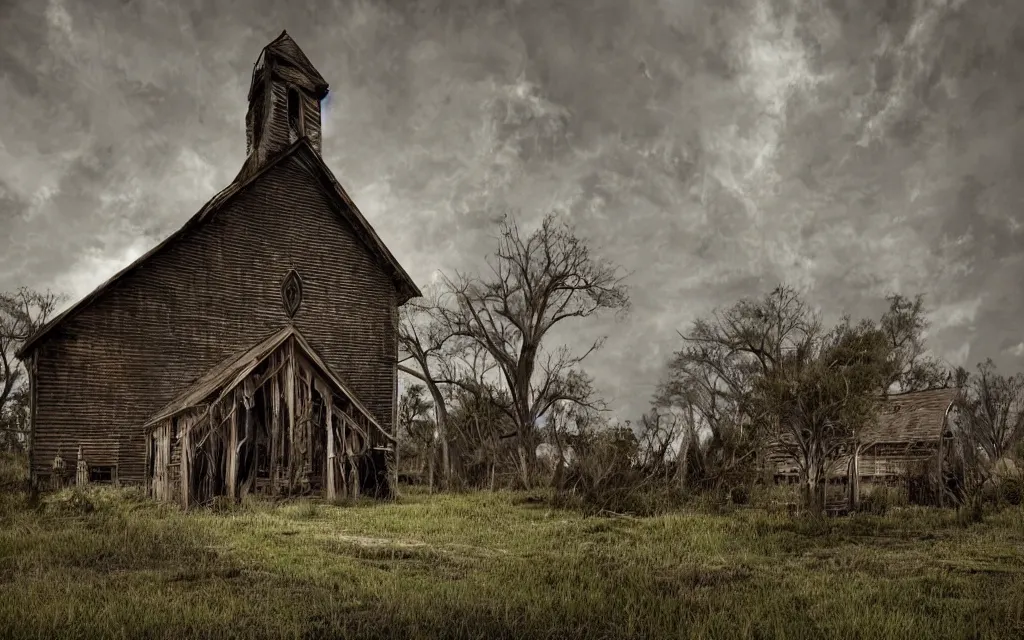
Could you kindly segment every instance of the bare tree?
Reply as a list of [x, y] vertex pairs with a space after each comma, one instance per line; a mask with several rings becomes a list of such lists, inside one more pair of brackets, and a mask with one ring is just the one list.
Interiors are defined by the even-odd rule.
[[546, 415], [546, 419], [542, 434], [554, 449], [554, 467], [550, 485], [561, 494], [566, 488], [565, 480], [568, 466], [579, 460], [575, 445], [582, 434], [587, 434], [607, 425], [606, 420], [602, 419], [601, 411], [589, 406], [570, 401], [561, 401], [555, 403]]
[[536, 420], [560, 400], [596, 406], [590, 379], [579, 370], [580, 363], [603, 343], [600, 338], [580, 355], [575, 355], [565, 346], [552, 350], [544, 350], [544, 340], [553, 327], [571, 319], [587, 318], [606, 310], [626, 311], [629, 304], [627, 292], [616, 267], [592, 256], [588, 246], [567, 223], [559, 222], [554, 215], [547, 215], [536, 231], [524, 238], [514, 221], [507, 216], [501, 221], [497, 252], [487, 261], [491, 272], [482, 278], [458, 274], [446, 281], [455, 299], [455, 308], [444, 313], [453, 334], [470, 339], [485, 348], [494, 362], [511, 401], [509, 413], [516, 425], [518, 459], [522, 483], [528, 487], [535, 457]]
[[995, 464], [1014, 448], [1024, 437], [1024, 374], [1005, 376], [998, 373], [991, 359], [978, 365], [976, 374], [971, 376], [967, 385], [957, 402], [957, 425], [974, 448], [979, 449], [990, 464]]
[[[671, 458], [670, 453], [674, 445], [678, 445], [682, 450], [687, 434], [684, 416], [668, 411], [660, 411], [657, 406], [652, 406], [648, 412], [644, 414], [638, 422], [638, 438], [640, 449], [640, 464], [652, 474], [669, 480], [671, 471], [670, 462]], [[680, 462], [680, 457], [677, 453], [675, 461]]]
[[961, 367], [955, 371], [961, 391], [956, 401], [953, 422], [956, 428], [949, 462], [960, 485], [954, 496], [959, 504], [958, 508], [967, 507], [969, 520], [979, 522], [983, 519], [982, 499], [984, 490], [988, 485], [996, 489], [997, 501], [1001, 493], [998, 486], [993, 486], [1000, 472], [1000, 464], [1013, 454], [1024, 440], [1024, 375], [1019, 374], [1007, 376], [998, 373], [993, 362], [988, 360], [978, 365], [976, 374], [971, 375]]
[[[687, 442], [688, 446], [699, 445], [685, 452], [684, 464], [689, 464], [691, 452], [697, 467], [691, 470], [708, 486], [717, 486], [729, 476], [745, 473], [745, 469], [753, 468], [765, 438], [775, 431], [775, 415], [758, 413], [765, 408], [751, 403], [757, 378], [770, 374], [789, 355], [806, 351], [820, 331], [820, 320], [792, 287], [781, 285], [760, 299], [743, 299], [728, 308], [714, 310], [709, 317], [696, 320], [688, 332], [679, 334], [685, 344], [669, 363], [667, 376], [660, 386], [655, 402], [660, 407], [680, 411], [689, 418], [690, 427], [695, 433]], [[710, 437], [700, 446], [699, 432], [706, 432]]]
[[[466, 379], [462, 384], [453, 386], [453, 407], [450, 417], [451, 435], [458, 444], [456, 451], [462, 480], [476, 486], [488, 485], [493, 491], [499, 469], [503, 469], [507, 460], [511, 460], [513, 450], [509, 445], [511, 436], [515, 436], [515, 430], [508, 413], [510, 401], [503, 390], [487, 383]], [[489, 389], [476, 388], [490, 385]]]
[[398, 370], [419, 380], [430, 394], [438, 436], [436, 442], [440, 445], [443, 484], [446, 488], [451, 482], [452, 469], [448, 433], [448, 403], [443, 389], [444, 383], [442, 377], [450, 373], [455, 337], [440, 313], [441, 295], [437, 289], [430, 289], [425, 297], [410, 302], [400, 308], [399, 315], [398, 337], [400, 353]]
[[429, 465], [429, 487], [434, 488], [436, 442], [438, 435], [436, 424], [429, 416], [432, 408], [431, 402], [424, 396], [425, 388], [421, 383], [408, 386], [399, 401], [397, 421], [400, 428], [399, 442], [407, 441], [420, 463], [419, 474], [423, 473], [424, 467]]
[[15, 355], [29, 337], [37, 331], [48, 321], [59, 304], [64, 300], [64, 296], [49, 291], [41, 292], [22, 287], [13, 292], [0, 293], [0, 431], [7, 443], [16, 442], [27, 434], [27, 412], [28, 392], [25, 372]]
[[890, 305], [878, 324], [885, 336], [888, 349], [890, 370], [883, 391], [909, 392], [949, 386], [953, 381], [952, 375], [935, 359], [928, 355], [924, 342], [924, 335], [929, 325], [926, 316], [922, 294], [911, 299], [898, 293], [887, 296]]

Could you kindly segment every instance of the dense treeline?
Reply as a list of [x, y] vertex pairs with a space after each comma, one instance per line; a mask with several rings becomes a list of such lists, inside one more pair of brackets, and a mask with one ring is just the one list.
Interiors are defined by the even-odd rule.
[[595, 256], [572, 227], [551, 216], [525, 238], [510, 218], [501, 222], [498, 247], [490, 256], [487, 276], [445, 278], [424, 298], [406, 307], [401, 318], [402, 370], [414, 380], [400, 399], [400, 422], [405, 478], [439, 488], [531, 487], [543, 483], [599, 509], [632, 503], [639, 495], [683, 498], [702, 493], [742, 500], [756, 485], [770, 483], [773, 460], [782, 454], [797, 464], [805, 508], [817, 514], [825, 509], [827, 474], [861, 445], [858, 435], [875, 420], [888, 394], [956, 387], [955, 440], [932, 480], [949, 503], [976, 503], [1002, 464], [1012, 466], [1024, 434], [1024, 377], [1000, 375], [989, 360], [972, 373], [932, 358], [925, 343], [928, 321], [923, 296], [889, 295], [887, 309], [879, 318], [842, 318], [829, 326], [796, 289], [782, 284], [759, 298], [742, 299], [694, 321], [684, 332], [648, 412], [635, 421], [612, 421], [581, 364], [602, 341], [577, 355], [547, 339], [553, 325], [628, 310], [628, 294], [617, 268]]

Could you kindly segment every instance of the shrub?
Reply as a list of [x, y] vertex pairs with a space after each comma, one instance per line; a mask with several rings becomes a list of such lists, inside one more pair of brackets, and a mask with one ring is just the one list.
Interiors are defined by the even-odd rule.
[[45, 502], [45, 510], [54, 514], [67, 515], [83, 515], [91, 513], [96, 510], [96, 506], [85, 490], [77, 488], [70, 488], [51, 495]]
[[957, 521], [959, 525], [965, 527], [971, 524], [977, 524], [982, 522], [984, 518], [983, 504], [983, 500], [981, 496], [975, 496], [968, 499], [962, 506], [957, 508]]
[[23, 488], [28, 479], [28, 471], [27, 456], [21, 453], [13, 452], [0, 452], [0, 490], [14, 490]]
[[997, 509], [1006, 505], [1018, 506], [1022, 504], [1022, 494], [1024, 494], [1024, 484], [1019, 478], [1013, 477], [1007, 477], [995, 480], [989, 483], [983, 488], [981, 493], [983, 503], [987, 506]]
[[730, 491], [730, 497], [733, 504], [742, 505], [748, 504], [750, 500], [750, 490], [745, 486], [734, 486]]
[[857, 511], [873, 515], [884, 516], [892, 505], [893, 500], [889, 489], [885, 487], [876, 487], [861, 500]]
[[1024, 482], [1017, 478], [1008, 478], [1001, 483], [1000, 488], [1003, 501], [1010, 505], [1019, 506], [1024, 502]]

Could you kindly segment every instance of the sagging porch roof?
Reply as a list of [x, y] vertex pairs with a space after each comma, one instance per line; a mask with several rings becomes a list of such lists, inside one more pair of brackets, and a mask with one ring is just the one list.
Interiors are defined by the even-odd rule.
[[258, 366], [274, 353], [290, 338], [294, 339], [296, 348], [302, 355], [315, 365], [340, 393], [347, 397], [368, 422], [390, 439], [395, 439], [379, 423], [351, 389], [331, 367], [326, 363], [293, 324], [287, 325], [251, 347], [226, 358], [197, 379], [170, 402], [152, 416], [143, 426], [147, 430], [160, 422], [196, 406], [203, 404], [219, 390], [232, 389], [243, 382]]

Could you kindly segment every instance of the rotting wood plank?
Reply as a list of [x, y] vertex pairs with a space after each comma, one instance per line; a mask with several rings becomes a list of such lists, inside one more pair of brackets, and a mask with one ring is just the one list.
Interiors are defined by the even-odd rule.
[[332, 412], [334, 416], [338, 431], [338, 439], [335, 447], [340, 449], [341, 454], [338, 458], [339, 479], [340, 483], [339, 491], [342, 496], [348, 496], [348, 479], [346, 469], [346, 463], [348, 459], [346, 447], [347, 439], [347, 433], [346, 424], [341, 409], [334, 403], [332, 394]]
[[146, 467], [147, 476], [145, 480], [146, 495], [151, 498], [154, 498], [154, 488], [155, 460], [153, 442], [155, 435], [155, 430], [151, 430], [146, 436]]
[[286, 355], [287, 360], [285, 384], [285, 402], [287, 406], [288, 418], [288, 431], [287, 490], [290, 494], [294, 490], [295, 467], [295, 438], [296, 416], [295, 368], [294, 355], [294, 339], [289, 337]]
[[[280, 414], [281, 408], [280, 385], [281, 366], [278, 362], [274, 367], [274, 372], [270, 384], [270, 404], [271, 408], [270, 427], [270, 478], [271, 494], [276, 496], [278, 488], [280, 471], [279, 458], [281, 454], [279, 442], [280, 436]], [[278, 356], [274, 354], [272, 362], [277, 362]]]
[[327, 384], [318, 378], [314, 378], [314, 386], [323, 399], [326, 435], [325, 470], [325, 495], [328, 500], [334, 500], [336, 496], [335, 465], [336, 458], [335, 447], [333, 413], [333, 393]]
[[188, 510], [192, 491], [192, 465], [193, 453], [191, 443], [191, 430], [196, 420], [195, 414], [190, 414], [184, 421], [180, 442], [181, 452], [181, 460], [180, 477], [179, 481], [181, 485], [181, 502], [183, 509]]
[[255, 456], [248, 455], [249, 452], [257, 452], [254, 418], [255, 400], [255, 391], [257, 384], [257, 374], [252, 374], [243, 381], [241, 392], [244, 411], [242, 439], [236, 447], [240, 461], [250, 460], [246, 468], [245, 475], [240, 482], [240, 495], [243, 499], [250, 490], [255, 477], [257, 460]]
[[227, 451], [227, 476], [226, 480], [228, 497], [232, 500], [237, 500], [238, 496], [237, 484], [238, 468], [238, 414], [237, 410], [238, 402], [238, 393], [231, 394], [232, 406], [230, 418], [230, 427]]

